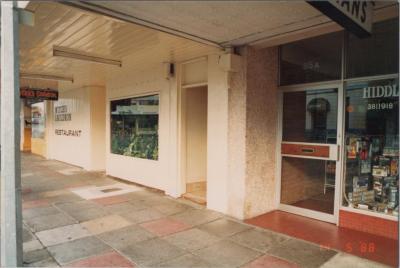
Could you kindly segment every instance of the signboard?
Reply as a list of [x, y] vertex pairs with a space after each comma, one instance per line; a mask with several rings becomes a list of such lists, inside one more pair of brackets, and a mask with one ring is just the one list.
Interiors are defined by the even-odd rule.
[[329, 0], [325, 1], [308, 1], [308, 3], [337, 23], [350, 32], [361, 38], [370, 36], [372, 28], [372, 22], [373, 8], [374, 2], [365, 0], [344, 1], [340, 0]]
[[21, 88], [20, 91], [20, 96], [22, 99], [26, 99], [38, 101], [51, 100], [53, 101], [58, 100], [58, 90], [46, 89], [24, 88]]

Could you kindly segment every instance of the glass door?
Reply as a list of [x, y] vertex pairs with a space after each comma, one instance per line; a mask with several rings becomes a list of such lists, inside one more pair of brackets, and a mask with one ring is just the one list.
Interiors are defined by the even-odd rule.
[[290, 212], [326, 221], [336, 222], [335, 212], [337, 197], [339, 167], [339, 142], [338, 119], [339, 87], [326, 88], [304, 89], [292, 91], [284, 91], [282, 95], [282, 117], [281, 122], [282, 140], [281, 144], [280, 191], [280, 209]]

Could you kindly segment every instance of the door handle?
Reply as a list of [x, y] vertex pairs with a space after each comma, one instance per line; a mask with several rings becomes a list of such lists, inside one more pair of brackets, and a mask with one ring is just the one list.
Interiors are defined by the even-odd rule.
[[315, 149], [313, 148], [301, 148], [302, 153], [314, 153], [315, 151]]

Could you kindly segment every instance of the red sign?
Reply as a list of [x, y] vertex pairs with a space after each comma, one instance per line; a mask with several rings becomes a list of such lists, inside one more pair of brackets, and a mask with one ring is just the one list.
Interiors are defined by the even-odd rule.
[[25, 88], [21, 88], [20, 91], [20, 97], [24, 99], [33, 99], [38, 101], [49, 100], [54, 100], [52, 101], [58, 100], [58, 92], [57, 90], [47, 89], [43, 89]]

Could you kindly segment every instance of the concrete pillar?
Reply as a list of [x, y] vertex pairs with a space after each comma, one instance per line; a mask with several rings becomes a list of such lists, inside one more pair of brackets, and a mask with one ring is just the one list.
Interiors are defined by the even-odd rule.
[[244, 213], [244, 218], [250, 218], [267, 212], [276, 209], [275, 197], [276, 187], [276, 146], [278, 111], [278, 48], [274, 47], [257, 50], [251, 47], [247, 47], [244, 56], [246, 59], [246, 164], [246, 173]]
[[212, 55], [208, 57], [208, 101], [207, 138], [207, 207], [226, 214], [227, 209], [227, 204], [228, 164], [228, 82], [228, 73], [220, 68], [219, 63], [220, 55]]
[[1, 267], [22, 267], [22, 224], [21, 201], [20, 140], [20, 107], [19, 84], [19, 30], [17, 5], [17, 1], [2, 1], [1, 4], [1, 107]]

